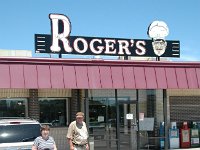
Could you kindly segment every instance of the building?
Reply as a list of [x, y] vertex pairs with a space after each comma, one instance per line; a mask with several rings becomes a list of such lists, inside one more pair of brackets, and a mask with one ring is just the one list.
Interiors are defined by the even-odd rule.
[[[139, 149], [149, 145], [150, 138], [152, 138], [150, 143], [155, 149], [160, 146], [160, 140], [164, 138], [168, 139], [168, 130], [170, 127], [170, 123], [176, 121], [179, 127], [183, 121], [199, 121], [199, 110], [200, 66], [200, 62], [169, 62], [147, 61], [121, 60], [109, 60], [63, 59], [41, 58], [18, 58], [14, 57], [10, 58], [4, 57], [0, 57], [0, 117], [29, 117], [37, 119], [42, 123], [51, 125], [54, 134], [60, 135], [58, 141], [59, 149], [65, 149], [66, 145], [65, 134], [67, 129], [67, 125], [73, 120], [77, 111], [83, 111], [86, 115], [86, 122], [89, 127], [91, 140], [94, 144], [95, 150], [106, 149]], [[166, 135], [159, 135], [160, 124], [165, 122], [164, 130]], [[168, 140], [165, 140], [165, 148], [168, 148]]]

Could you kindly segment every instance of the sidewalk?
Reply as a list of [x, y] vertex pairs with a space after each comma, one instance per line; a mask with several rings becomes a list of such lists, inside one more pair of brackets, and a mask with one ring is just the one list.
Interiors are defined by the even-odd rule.
[[189, 148], [185, 149], [179, 148], [181, 149], [169, 149], [172, 150], [200, 150], [200, 148]]

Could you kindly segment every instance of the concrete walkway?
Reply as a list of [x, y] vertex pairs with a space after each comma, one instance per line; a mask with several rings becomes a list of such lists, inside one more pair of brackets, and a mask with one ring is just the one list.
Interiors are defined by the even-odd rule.
[[169, 149], [172, 150], [200, 150], [200, 148], [189, 148], [185, 149], [179, 148], [181, 149]]

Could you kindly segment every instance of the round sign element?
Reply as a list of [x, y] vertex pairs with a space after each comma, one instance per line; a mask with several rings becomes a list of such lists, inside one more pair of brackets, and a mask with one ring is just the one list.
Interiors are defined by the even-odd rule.
[[163, 39], [169, 34], [169, 30], [167, 24], [165, 22], [161, 21], [155, 21], [151, 23], [148, 28], [148, 34], [150, 38], [157, 39]]

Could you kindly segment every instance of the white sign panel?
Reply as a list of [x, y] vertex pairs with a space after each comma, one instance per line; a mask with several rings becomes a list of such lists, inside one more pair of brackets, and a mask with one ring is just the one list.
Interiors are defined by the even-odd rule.
[[98, 116], [98, 122], [104, 122], [104, 116]]
[[143, 121], [139, 121], [139, 127], [141, 131], [153, 131], [154, 127], [154, 118], [144, 118], [144, 120]]
[[133, 114], [126, 114], [126, 119], [130, 120], [133, 119]]

